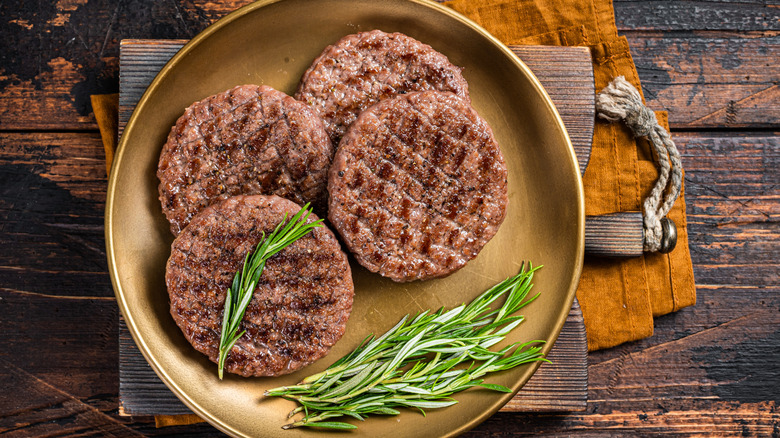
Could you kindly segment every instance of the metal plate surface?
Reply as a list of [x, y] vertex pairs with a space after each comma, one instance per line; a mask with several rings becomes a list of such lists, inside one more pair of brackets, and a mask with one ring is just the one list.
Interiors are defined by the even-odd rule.
[[[106, 209], [106, 239], [109, 268], [119, 307], [139, 348], [158, 375], [185, 404], [216, 427], [232, 436], [310, 436], [330, 432], [307, 429], [282, 431], [294, 403], [281, 399], [262, 399], [264, 389], [295, 383], [305, 376], [320, 371], [355, 347], [369, 333], [382, 333], [409, 312], [455, 306], [471, 300], [488, 287], [516, 273], [523, 261], [545, 266], [535, 277], [535, 290], [541, 297], [522, 311], [528, 319], [510, 334], [508, 341], [547, 340], [546, 351], [552, 346], [570, 309], [581, 270], [584, 239], [584, 200], [577, 162], [570, 142], [553, 104], [529, 69], [507, 48], [477, 25], [443, 6], [422, 0], [284, 0], [253, 3], [223, 18], [193, 39], [163, 68], [140, 101], [123, 134], [111, 173]], [[376, 28], [402, 32], [432, 46], [464, 69], [474, 107], [490, 123], [508, 164], [509, 215], [496, 236], [473, 261], [449, 277], [429, 281], [398, 284], [353, 265], [356, 296], [345, 335], [325, 358], [294, 374], [272, 378], [216, 377], [216, 366], [190, 346], [170, 316], [164, 280], [165, 265], [173, 238], [158, 201], [156, 171], [159, 153], [171, 126], [190, 103], [240, 84], [266, 84], [292, 95], [303, 72], [323, 49], [345, 35]], [[470, 390], [456, 395], [458, 405], [428, 412], [426, 418], [411, 409], [396, 417], [376, 416], [362, 423], [349, 436], [456, 436], [486, 419], [513, 396], [484, 390]], [[488, 381], [519, 390], [538, 366], [529, 365], [489, 377]]]

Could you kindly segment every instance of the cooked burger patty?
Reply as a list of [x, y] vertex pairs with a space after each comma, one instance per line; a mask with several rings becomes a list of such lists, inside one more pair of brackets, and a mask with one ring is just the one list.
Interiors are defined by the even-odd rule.
[[446, 57], [431, 47], [401, 33], [384, 33], [380, 29], [346, 36], [333, 45], [326, 48], [305, 73], [295, 98], [312, 106], [324, 121], [326, 129], [332, 141], [337, 144], [348, 128], [363, 110], [383, 99], [408, 92], [428, 90], [451, 91], [468, 100], [468, 87], [459, 67], [452, 64]]
[[[246, 334], [239, 339], [228, 355], [225, 368], [229, 372], [247, 376], [272, 376], [290, 373], [324, 356], [343, 335], [352, 304], [354, 291], [349, 263], [336, 238], [327, 227], [315, 229], [268, 260], [240, 327]], [[226, 292], [245, 257], [261, 241], [263, 231], [267, 235], [283, 221], [286, 213], [289, 220], [301, 207], [289, 200], [274, 196], [253, 195], [232, 197], [206, 208], [198, 214], [173, 242], [166, 272], [166, 280], [171, 306], [171, 314], [189, 342], [212, 361], [217, 362]], [[309, 223], [318, 219], [312, 214]]]
[[451, 93], [428, 91], [403, 95], [383, 101], [362, 113], [344, 137], [335, 155], [329, 178], [329, 219], [362, 266], [396, 281], [407, 281], [443, 276], [458, 269], [475, 256], [496, 233], [506, 214], [507, 202], [507, 171], [502, 154], [487, 123], [477, 115], [468, 102]]
[[160, 156], [157, 174], [160, 181], [159, 196], [164, 214], [171, 224], [171, 230], [175, 236], [186, 226], [195, 214], [212, 203], [239, 194], [273, 194], [290, 199], [298, 203], [312, 202], [316, 212], [325, 212], [327, 173], [333, 154], [333, 147], [326, 134], [321, 121], [308, 106], [268, 86], [243, 85], [197, 102], [188, 107], [172, 128]]

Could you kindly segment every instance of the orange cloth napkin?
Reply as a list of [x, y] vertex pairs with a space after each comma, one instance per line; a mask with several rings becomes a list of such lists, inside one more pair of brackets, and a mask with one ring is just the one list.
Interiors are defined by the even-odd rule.
[[[653, 332], [653, 317], [666, 314], [695, 303], [695, 286], [689, 250], [684, 198], [682, 193], [668, 215], [678, 228], [677, 247], [669, 254], [646, 254], [641, 257], [622, 259], [586, 257], [577, 295], [585, 321], [589, 350], [605, 348], [651, 336]], [[454, 0], [445, 4], [471, 18], [506, 44], [578, 45], [590, 47], [592, 54], [596, 90], [600, 92], [614, 77], [622, 75], [640, 91], [641, 86], [625, 37], [618, 36], [611, 0]], [[658, 175], [649, 144], [643, 140], [637, 141], [626, 126], [597, 120], [594, 129], [593, 147], [590, 161], [583, 178], [587, 216], [626, 211], [641, 211], [642, 200], [648, 195]], [[668, 130], [668, 122], [665, 112], [657, 114], [660, 123]]]
[[90, 96], [94, 115], [100, 130], [102, 142], [104, 146], [106, 161], [106, 174], [109, 175], [113, 161], [114, 154], [118, 140], [118, 94], [107, 94], [103, 95], [94, 95]]
[[[695, 303], [695, 289], [687, 235], [684, 196], [682, 194], [668, 215], [677, 225], [678, 239], [676, 248], [669, 254], [647, 254], [641, 257], [622, 259], [586, 257], [577, 295], [584, 315], [589, 350], [605, 348], [651, 336], [653, 332], [653, 318]], [[526, 44], [588, 46], [592, 52], [596, 91], [602, 90], [614, 77], [622, 75], [641, 92], [638, 76], [629, 51], [627, 40], [617, 34], [611, 0], [453, 0], [445, 4], [474, 20], [506, 44]], [[597, 120], [594, 131], [592, 156], [583, 179], [586, 199], [586, 215], [596, 215], [625, 211], [641, 211], [641, 203], [650, 191], [657, 175], [650, 147], [644, 140], [637, 141], [624, 125], [607, 123]], [[116, 138], [117, 95], [93, 96], [93, 107], [106, 149], [107, 169], [110, 169]], [[157, 426], [191, 424], [202, 420], [192, 414], [187, 416], [156, 416]], [[668, 129], [666, 113], [658, 112], [658, 120]]]

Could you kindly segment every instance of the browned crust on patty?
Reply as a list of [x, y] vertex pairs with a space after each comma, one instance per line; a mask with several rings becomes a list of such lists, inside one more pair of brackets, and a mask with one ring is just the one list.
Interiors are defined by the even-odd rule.
[[[322, 227], [314, 230], [268, 260], [240, 327], [246, 334], [238, 340], [227, 358], [225, 369], [229, 372], [246, 376], [272, 376], [286, 374], [301, 368], [324, 356], [343, 335], [352, 304], [354, 291], [349, 263], [336, 238], [328, 228]], [[254, 195], [232, 197], [206, 208], [198, 214], [173, 242], [166, 272], [171, 314], [189, 342], [212, 361], [217, 363], [224, 301], [235, 272], [242, 266], [244, 258], [261, 241], [263, 231], [268, 235], [286, 216], [289, 220], [301, 207], [289, 200], [273, 196]], [[309, 222], [317, 220], [316, 216], [310, 215]]]
[[160, 156], [157, 174], [160, 181], [159, 194], [163, 212], [171, 224], [171, 232], [176, 236], [198, 212], [212, 203], [239, 194], [273, 194], [290, 199], [298, 203], [312, 202], [316, 212], [324, 213], [326, 198], [327, 171], [333, 155], [333, 146], [328, 138], [321, 121], [308, 106], [268, 86], [242, 85], [199, 101], [188, 107], [172, 128]]
[[400, 33], [385, 33], [379, 29], [347, 36], [325, 49], [303, 76], [295, 98], [312, 106], [324, 121], [326, 129], [332, 141], [337, 144], [353, 121], [357, 118], [360, 112], [383, 99], [408, 92], [431, 90], [450, 91], [468, 100], [468, 85], [461, 73], [461, 68], [452, 64], [447, 57], [426, 44]]
[[329, 219], [359, 263], [371, 271], [398, 281], [407, 281], [444, 276], [458, 269], [475, 256], [496, 233], [505, 216], [508, 201], [506, 164], [488, 124], [473, 110], [468, 102], [451, 93], [429, 91], [402, 95], [386, 100], [363, 112], [342, 140], [330, 171], [329, 184]]

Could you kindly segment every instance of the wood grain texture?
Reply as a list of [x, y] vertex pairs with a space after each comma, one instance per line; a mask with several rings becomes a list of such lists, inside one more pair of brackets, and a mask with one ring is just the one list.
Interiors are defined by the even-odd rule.
[[582, 315], [579, 303], [575, 300], [574, 305], [554, 346], [546, 358], [552, 363], [543, 363], [534, 375], [526, 384], [501, 410], [505, 412], [574, 412], [583, 410], [587, 407], [588, 393], [587, 348], [585, 327], [582, 321]]
[[122, 437], [142, 437], [143, 435], [110, 416], [69, 394], [58, 389], [21, 368], [5, 360], [0, 360], [0, 384], [7, 393], [15, 393], [19, 397], [15, 397], [16, 402], [9, 406], [10, 398], [3, 398], [0, 410], [5, 413], [0, 420], [0, 430], [6, 437], [15, 437], [69, 435], [69, 436], [84, 435]]
[[668, 33], [631, 31], [626, 34], [642, 85], [642, 89], [650, 109], [669, 111], [671, 129], [734, 128], [759, 128], [778, 129], [780, 115], [780, 31], [754, 32], [680, 32]]
[[595, 114], [595, 100], [593, 71], [589, 61], [590, 53], [587, 48], [568, 48], [564, 49], [540, 46], [510, 46], [511, 50], [532, 70], [552, 99], [565, 125], [576, 154], [581, 174], [585, 172], [590, 158]]
[[745, 288], [740, 294], [750, 293], [757, 285], [766, 285], [765, 291], [780, 292], [780, 202], [780, 141], [776, 133], [713, 134], [705, 137], [695, 133], [680, 134], [675, 137], [681, 153], [685, 170], [686, 196], [696, 199], [695, 203], [689, 203], [687, 210], [691, 250], [698, 289], [726, 288], [739, 290]]
[[596, 216], [587, 216], [585, 226], [586, 230], [585, 237], [585, 252], [590, 255], [599, 256], [626, 257], [635, 257], [643, 254], [644, 233], [642, 212], [621, 212]]
[[656, 0], [613, 0], [617, 26], [620, 31], [643, 30], [652, 30], [675, 31], [692, 30], [763, 31], [780, 30], [780, 10], [775, 2], [768, 0], [738, 1]]
[[165, 385], [155, 373], [137, 347], [123, 319], [120, 314], [118, 335], [119, 343], [119, 414], [123, 416], [140, 415], [179, 415], [193, 413]]
[[[655, 1], [626, 0], [614, 2], [619, 30], [628, 37], [645, 93], [652, 108], [669, 110], [672, 129], [717, 127], [774, 128], [780, 126], [777, 85], [779, 79], [777, 65], [780, 31], [779, 8], [767, 1], [721, 1], [713, 2], [662, 0]], [[55, 4], [23, 0], [0, 8], [0, 35], [5, 43], [0, 48], [0, 59], [5, 60], [0, 70], [0, 129], [96, 129], [89, 99], [90, 94], [118, 92], [119, 42], [126, 38], [189, 39], [222, 16], [251, 1], [247, 0], [212, 2], [185, 0], [168, 1], [136, 0], [132, 2], [70, 1]], [[775, 111], [761, 111], [770, 106]]]
[[[585, 169], [589, 157], [593, 126], [594, 106], [593, 76], [588, 49], [530, 46], [512, 48], [528, 65], [547, 89], [554, 103], [558, 106], [563, 120], [576, 127], [577, 133], [572, 139], [579, 156], [581, 169]], [[585, 331], [579, 306], [575, 304], [559, 339], [549, 356], [553, 363], [543, 365], [522, 391], [505, 406], [504, 410], [551, 412], [584, 410], [587, 403], [587, 352]], [[119, 386], [120, 408], [123, 415], [185, 414], [190, 412], [168, 389], [152, 370], [134, 344], [125, 324], [119, 321]], [[129, 40], [122, 42], [120, 52], [120, 75], [119, 128], [121, 134], [136, 104], [159, 70], [186, 42], [181, 40]], [[561, 62], [550, 63], [551, 58]]]
[[121, 91], [119, 101], [119, 134], [120, 138], [134, 108], [142, 94], [168, 60], [175, 55], [178, 51], [189, 40], [136, 40], [131, 39], [120, 42], [120, 69], [119, 86]]
[[[780, 294], [780, 220], [780, 139], [777, 109], [761, 90], [777, 85], [776, 68], [778, 37], [777, 2], [760, 0], [677, 1], [614, 0], [619, 28], [628, 37], [650, 107], [671, 110], [674, 137], [683, 154], [691, 252], [697, 284], [697, 305], [657, 319], [653, 337], [589, 355], [590, 398], [586, 412], [559, 414], [499, 412], [465, 436], [469, 437], [548, 436], [780, 436], [779, 408]], [[118, 91], [119, 41], [123, 38], [190, 38], [209, 23], [250, 0], [217, 2], [196, 0], [110, 2], [103, 0], [64, 0], [50, 3], [25, 0], [0, 5], [0, 220], [0, 432], [4, 436], [105, 436], [120, 435], [211, 437], [219, 435], [209, 424], [156, 429], [152, 417], [122, 417], [118, 415], [117, 309], [106, 268], [102, 222], [105, 182], [102, 146], [86, 103], [91, 93]], [[703, 122], [695, 120], [718, 111], [722, 112]]]

